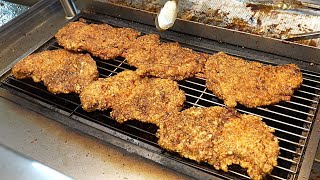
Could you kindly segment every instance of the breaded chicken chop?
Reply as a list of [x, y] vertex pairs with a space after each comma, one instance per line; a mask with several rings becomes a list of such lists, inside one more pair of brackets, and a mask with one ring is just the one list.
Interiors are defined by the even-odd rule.
[[141, 77], [136, 71], [131, 71], [127, 70], [109, 78], [100, 79], [87, 86], [80, 95], [80, 98], [83, 109], [89, 112], [96, 110], [101, 110], [112, 109], [111, 116], [120, 123], [122, 123], [128, 120], [139, 120], [143, 122], [147, 122], [157, 124], [160, 119], [171, 113], [176, 113], [182, 109], [184, 102], [186, 98], [184, 92], [178, 88], [178, 84], [174, 81], [165, 79]]
[[237, 102], [250, 108], [267, 105], [274, 104], [281, 101], [289, 101], [294, 92], [294, 89], [299, 88], [302, 83], [302, 74], [297, 65], [291, 64], [276, 66], [266, 65], [256, 62], [250, 62], [237, 57], [230, 56], [222, 52], [220, 52], [211, 56], [208, 60], [205, 67], [206, 84], [209, 90], [213, 91], [216, 96], [224, 100], [224, 103], [229, 107], [236, 107]]
[[127, 97], [122, 99], [114, 106], [112, 108], [111, 116], [119, 122], [124, 122], [128, 120], [138, 120], [142, 122], [152, 123], [158, 125], [160, 120], [172, 113], [177, 113], [183, 108], [183, 104], [186, 99], [184, 91], [179, 90], [177, 82], [168, 79], [152, 78], [143, 78], [137, 85], [136, 87], [132, 89], [131, 94]]
[[173, 152], [177, 152], [182, 156], [200, 162], [206, 162], [212, 165], [217, 169], [228, 170], [227, 165], [238, 164], [242, 167], [247, 169], [248, 174], [254, 179], [261, 179], [267, 174], [271, 173], [272, 169], [277, 165], [277, 159], [279, 152], [279, 147], [277, 138], [271, 133], [275, 131], [261, 121], [261, 118], [256, 116], [240, 114], [233, 110], [220, 107], [200, 108], [193, 107], [176, 114], [173, 114], [166, 119], [160, 122], [160, 127], [157, 133], [159, 138], [158, 143], [161, 147]]
[[158, 35], [152, 34], [139, 37], [126, 52], [124, 56], [130, 65], [137, 67], [139, 74], [149, 76], [153, 76], [162, 78], [166, 78], [174, 80], [181, 80], [189, 77], [193, 77], [197, 73], [201, 72], [206, 60], [206, 56], [193, 51], [190, 49], [181, 47], [178, 43], [161, 43]]
[[87, 24], [83, 22], [77, 21], [79, 22], [71, 22], [57, 32], [55, 36], [59, 44], [66, 49], [76, 51], [88, 51], [93, 55], [102, 59], [106, 60], [114, 58], [121, 55], [141, 33], [129, 28], [114, 28], [106, 24]]
[[221, 169], [228, 172], [228, 165], [237, 164], [246, 169], [249, 176], [253, 179], [262, 179], [266, 174], [270, 174], [274, 167], [277, 166], [277, 158], [279, 154], [279, 148], [278, 139], [273, 135], [274, 129], [270, 128], [264, 123], [261, 120], [261, 118], [256, 116], [239, 114], [235, 117], [231, 117], [229, 121], [225, 123], [213, 144], [213, 151], [217, 156], [208, 160], [208, 163], [212, 165], [217, 169]]
[[130, 94], [132, 90], [141, 79], [141, 78], [135, 71], [131, 71], [127, 70], [120, 73], [114, 76], [107, 78], [101, 78], [97, 81], [91, 83], [91, 84], [84, 88], [83, 92], [80, 94], [80, 98], [83, 109], [89, 112], [97, 110], [105, 110], [113, 107], [113, 105], [119, 103], [119, 99], [126, 98]]
[[61, 49], [59, 50], [49, 50], [29, 55], [25, 58], [16, 64], [12, 69], [12, 73], [14, 77], [18, 79], [22, 79], [31, 77], [35, 82], [43, 81], [45, 86], [47, 86], [48, 90], [53, 93], [72, 93], [70, 92], [80, 93], [82, 89], [93, 81], [98, 79], [98, 72], [97, 68], [96, 63], [88, 54], [83, 54], [73, 53], [66, 50]]

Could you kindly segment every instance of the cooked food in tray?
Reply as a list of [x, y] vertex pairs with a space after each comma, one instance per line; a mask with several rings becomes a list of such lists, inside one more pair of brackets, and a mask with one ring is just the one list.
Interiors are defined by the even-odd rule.
[[206, 55], [195, 52], [190, 49], [181, 47], [178, 43], [161, 43], [159, 39], [159, 35], [152, 34], [139, 37], [125, 53], [125, 57], [129, 64], [138, 68], [138, 72], [143, 75], [148, 75], [163, 78], [167, 78], [175, 80], [180, 80], [191, 77], [200, 72], [204, 66], [206, 59]]
[[18, 79], [31, 78], [36, 82], [43, 81], [46, 86], [50, 92], [55, 93], [73, 93], [71, 92], [80, 93], [83, 88], [98, 78], [98, 72], [97, 68], [96, 63], [88, 54], [83, 54], [73, 53], [66, 50], [48, 50], [38, 53], [32, 54], [28, 56], [16, 64], [12, 69], [12, 73], [14, 77]]
[[206, 84], [209, 90], [213, 91], [216, 96], [224, 100], [224, 103], [229, 107], [235, 107], [239, 103], [248, 107], [252, 108], [260, 106], [268, 105], [277, 103], [281, 101], [289, 101], [294, 92], [294, 89], [299, 88], [302, 83], [302, 74], [297, 65], [291, 64], [282, 65], [278, 66], [264, 65], [260, 63], [247, 61], [236, 57], [230, 56], [221, 52], [210, 57], [207, 62], [205, 68]]
[[77, 21], [79, 22], [71, 22], [57, 32], [55, 36], [59, 44], [66, 49], [76, 51], [88, 51], [93, 55], [105, 60], [111, 59], [122, 55], [122, 54], [140, 34], [141, 33], [129, 28], [114, 28], [106, 24], [87, 24], [83, 22]]
[[80, 95], [81, 102], [84, 110], [89, 111], [111, 109], [113, 110], [111, 116], [121, 123], [128, 120], [138, 120], [151, 123], [158, 124], [158, 120], [171, 113], [176, 113], [180, 111], [186, 98], [184, 92], [178, 88], [177, 82], [167, 79], [141, 77], [134, 71], [124, 71], [112, 77], [96, 81], [87, 86]]
[[228, 171], [228, 165], [234, 164], [238, 164], [242, 167], [247, 169], [249, 176], [254, 179], [261, 179], [267, 174], [271, 173], [272, 169], [277, 165], [277, 160], [279, 152], [279, 147], [277, 138], [272, 134], [274, 130], [270, 128], [257, 116], [240, 114], [233, 110], [220, 107], [198, 108], [194, 107], [172, 115], [160, 123], [160, 127], [157, 133], [159, 139], [158, 144], [162, 147], [173, 152], [177, 152], [182, 156], [200, 162], [206, 162], [214, 166], [214, 168]]

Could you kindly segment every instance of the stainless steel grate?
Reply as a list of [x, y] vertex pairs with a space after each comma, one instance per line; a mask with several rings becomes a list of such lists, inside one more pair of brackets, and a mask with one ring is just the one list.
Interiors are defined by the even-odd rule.
[[[313, 125], [320, 98], [320, 74], [302, 69], [303, 75], [303, 84], [300, 89], [296, 91], [290, 102], [282, 102], [276, 105], [262, 107], [251, 109], [240, 105], [236, 109], [242, 113], [253, 114], [262, 117], [265, 123], [276, 130], [275, 135], [279, 138], [280, 154], [277, 165], [270, 176], [275, 179], [295, 179], [299, 172], [304, 151], [307, 145], [311, 129]], [[109, 115], [110, 111], [88, 113], [82, 110], [78, 95], [74, 94], [64, 95], [55, 95], [47, 91], [45, 86], [40, 83], [36, 83], [29, 79], [23, 80], [17, 80], [10, 75], [1, 83], [0, 87], [12, 93], [51, 109], [69, 117], [74, 119], [83, 118], [111, 129], [126, 135], [157, 148], [159, 148], [155, 134], [157, 130], [156, 126], [152, 124], [147, 124], [136, 121], [131, 121], [123, 124], [119, 124], [111, 119]], [[215, 96], [205, 87], [205, 79], [197, 78], [190, 78], [183, 81], [179, 81], [179, 88], [185, 91], [187, 98], [185, 104], [185, 108], [196, 106], [200, 107], [219, 106], [224, 106], [222, 101]], [[243, 179], [250, 179], [243, 168], [235, 165], [230, 167], [230, 171], [226, 173], [218, 171], [206, 164], [199, 164], [195, 162], [181, 157], [176, 154], [167, 152], [162, 150], [160, 154], [176, 161], [212, 175], [212, 177], [217, 176], [228, 179], [232, 179], [236, 178]], [[105, 78], [112, 76], [124, 70], [129, 69], [134, 70], [135, 68], [128, 65], [124, 58], [119, 57], [112, 60], [105, 61], [98, 58], [94, 58], [98, 66], [100, 77]], [[48, 49], [55, 49], [62, 48], [57, 43], [54, 37], [34, 52], [37, 52]], [[183, 46], [188, 47], [200, 52], [204, 52], [212, 54], [218, 51], [203, 48], [205, 47], [196, 46], [183, 42], [179, 42]], [[100, 23], [94, 17], [84, 14], [79, 15], [86, 19], [91, 18], [89, 22]], [[108, 21], [109, 25], [120, 26], [114, 21]], [[138, 29], [144, 33], [150, 32], [142, 28]], [[163, 39], [163, 41], [171, 41], [169, 36]], [[238, 55], [238, 56], [248, 60], [254, 60], [249, 58]], [[262, 62], [266, 64], [271, 62]]]

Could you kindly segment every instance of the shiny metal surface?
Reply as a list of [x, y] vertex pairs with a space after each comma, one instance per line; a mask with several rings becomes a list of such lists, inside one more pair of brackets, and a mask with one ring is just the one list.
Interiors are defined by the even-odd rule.
[[74, 0], [60, 0], [61, 3], [64, 10], [66, 14], [66, 18], [69, 19], [73, 18], [78, 12], [78, 11], [73, 1]]
[[32, 177], [33, 180], [57, 180], [55, 179], [64, 180], [70, 180], [72, 179], [58, 172], [51, 168], [40, 163], [12, 150], [5, 146], [0, 144], [0, 170], [1, 178], [4, 179], [24, 180], [28, 177]]

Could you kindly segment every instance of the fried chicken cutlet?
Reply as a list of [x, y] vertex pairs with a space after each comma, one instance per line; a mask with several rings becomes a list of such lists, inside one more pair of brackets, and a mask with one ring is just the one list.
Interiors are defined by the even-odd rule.
[[117, 74], [117, 75], [107, 78], [101, 78], [84, 88], [83, 92], [80, 94], [80, 98], [83, 109], [89, 112], [96, 110], [105, 110], [113, 107], [113, 105], [119, 103], [119, 100], [125, 98], [130, 94], [132, 90], [141, 79], [141, 78], [135, 71], [131, 71], [127, 70]]
[[230, 121], [225, 123], [221, 131], [214, 142], [213, 148], [214, 154], [218, 155], [208, 160], [208, 163], [212, 165], [217, 169], [221, 169], [227, 172], [228, 170], [228, 165], [237, 164], [246, 169], [249, 176], [253, 179], [262, 179], [266, 174], [270, 174], [274, 167], [277, 166], [277, 160], [280, 148], [279, 147], [278, 139], [273, 135], [274, 129], [270, 128], [264, 123], [262, 122], [260, 117], [249, 115], [238, 115], [238, 117], [231, 117]]
[[87, 54], [83, 54], [73, 53], [62, 49], [57, 50], [48, 50], [33, 54], [28, 56], [16, 64], [12, 69], [12, 73], [14, 77], [18, 79], [31, 78], [36, 82], [43, 81], [45, 86], [47, 86], [48, 90], [53, 93], [72, 93], [70, 92], [80, 93], [82, 89], [93, 81], [98, 79], [98, 72], [96, 64], [94, 60]]
[[122, 123], [128, 120], [139, 120], [143, 122], [147, 122], [157, 124], [162, 117], [171, 113], [175, 113], [181, 110], [184, 102], [186, 98], [184, 92], [178, 88], [177, 82], [168, 79], [150, 78], [139, 76], [136, 71], [127, 70], [109, 78], [101, 79], [92, 83], [86, 87], [80, 95], [80, 98], [83, 109], [89, 112], [96, 110], [101, 110], [112, 109], [111, 116], [120, 123]]
[[76, 22], [71, 22], [57, 32], [55, 36], [59, 44], [66, 49], [76, 51], [86, 51], [90, 52], [94, 56], [99, 57], [105, 60], [111, 59], [121, 55], [140, 34], [141, 33], [129, 28], [113, 28], [112, 26], [105, 24], [87, 24], [83, 22], [78, 21]]
[[201, 72], [206, 60], [206, 56], [195, 52], [190, 49], [181, 47], [178, 43], [161, 43], [159, 39], [159, 35], [151, 34], [137, 38], [130, 48], [125, 52], [124, 56], [129, 64], [138, 68], [139, 74], [147, 76], [153, 76], [163, 78], [168, 78], [174, 80], [181, 80], [193, 76], [197, 73]]
[[186, 98], [184, 91], [180, 90], [179, 89], [177, 82], [167, 79], [153, 78], [149, 78], [145, 77], [139, 82], [137, 86], [133, 88], [131, 94], [127, 97], [120, 100], [112, 109], [111, 116], [119, 122], [124, 122], [128, 120], [138, 120], [142, 122], [152, 123], [158, 125], [160, 120], [172, 113], [176, 113], [180, 111]]
[[228, 165], [234, 164], [238, 164], [242, 167], [247, 169], [249, 176], [254, 179], [262, 179], [266, 174], [271, 173], [272, 169], [277, 165], [277, 159], [279, 152], [279, 147], [277, 138], [271, 133], [275, 130], [269, 128], [258, 116], [240, 114], [233, 110], [220, 107], [200, 108], [192, 107], [177, 114], [173, 114], [166, 119], [160, 122], [160, 127], [156, 135], [159, 137], [158, 144], [162, 147], [170, 151], [179, 153], [182, 156], [200, 162], [206, 162], [214, 166], [214, 168], [228, 171]]
[[235, 107], [239, 103], [247, 107], [252, 108], [260, 106], [268, 105], [277, 103], [281, 101], [289, 101], [294, 92], [294, 89], [299, 88], [302, 83], [303, 78], [299, 68], [297, 65], [291, 64], [276, 66], [266, 65], [256, 62], [250, 62], [237, 57], [230, 56], [222, 52], [220, 52], [211, 56], [207, 61], [205, 68], [206, 84], [209, 90], [213, 91], [216, 96], [224, 100], [224, 103], [229, 107]]

